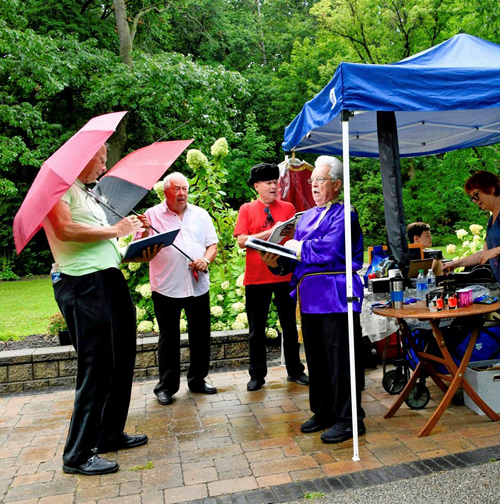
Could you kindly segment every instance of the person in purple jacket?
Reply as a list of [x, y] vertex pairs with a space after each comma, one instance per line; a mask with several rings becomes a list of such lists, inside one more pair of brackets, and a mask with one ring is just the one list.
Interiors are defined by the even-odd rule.
[[[260, 254], [275, 274], [285, 274], [293, 269], [291, 284], [293, 290], [292, 295], [299, 304], [306, 357], [310, 379], [310, 406], [313, 416], [300, 426], [302, 432], [311, 433], [329, 429], [320, 435], [324, 443], [338, 443], [353, 437], [352, 426], [347, 304], [344, 211], [344, 206], [340, 198], [343, 181], [343, 165], [338, 159], [330, 156], [320, 156], [316, 161], [314, 170], [309, 181], [316, 206], [304, 213], [297, 225], [293, 240], [286, 243], [287, 247], [296, 251], [298, 261], [290, 261], [273, 254]], [[363, 297], [363, 288], [361, 279], [355, 272], [362, 268], [363, 260], [363, 239], [357, 213], [351, 208], [353, 295], [360, 300], [353, 303], [354, 319], [354, 333], [356, 362], [361, 354], [362, 338], [359, 316]], [[363, 366], [357, 365], [356, 370], [356, 389], [359, 436], [365, 433], [364, 412], [361, 406], [361, 391], [363, 380]]]

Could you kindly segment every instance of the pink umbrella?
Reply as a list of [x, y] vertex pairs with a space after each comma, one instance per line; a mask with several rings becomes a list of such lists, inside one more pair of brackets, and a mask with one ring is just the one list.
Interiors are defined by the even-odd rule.
[[44, 162], [21, 206], [14, 219], [13, 228], [16, 250], [18, 255], [26, 245], [41, 227], [41, 223], [60, 198], [74, 182], [83, 169], [114, 131], [126, 112], [117, 112], [99, 116], [92, 119], [86, 124], [51, 156]]
[[161, 142], [157, 142], [132, 152], [119, 161], [110, 171], [103, 175], [98, 183], [92, 191], [104, 205], [104, 210], [111, 225], [119, 221], [123, 216], [128, 214], [148, 192], [186, 148], [194, 141], [190, 140], [180, 140]]
[[[161, 142], [156, 142], [129, 154], [121, 160], [107, 173], [101, 179], [91, 192], [97, 201], [102, 204], [109, 223], [113, 224], [117, 222], [130, 212], [136, 213], [133, 209], [137, 204], [163, 175], [184, 150], [194, 141], [192, 139]], [[173, 243], [172, 246], [192, 262], [193, 259]], [[192, 270], [194, 278], [198, 281], [198, 274], [197, 270]], [[152, 225], [151, 230], [160, 233]]]

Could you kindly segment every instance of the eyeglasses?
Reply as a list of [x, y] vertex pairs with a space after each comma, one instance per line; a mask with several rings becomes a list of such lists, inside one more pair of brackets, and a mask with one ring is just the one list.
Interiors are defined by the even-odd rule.
[[478, 190], [478, 191], [472, 194], [471, 193], [470, 200], [473, 202], [477, 202], [479, 199], [479, 195], [481, 191]]
[[316, 178], [311, 178], [307, 180], [308, 184], [311, 185], [313, 185], [315, 181], [316, 182], [320, 185], [324, 184], [327, 180], [333, 180], [333, 178], [329, 177], [318, 177]]
[[[89, 190], [87, 188], [86, 201], [87, 207], [89, 211], [90, 211], [92, 215], [100, 224], [104, 226], [108, 225], [105, 215], [100, 205], [105, 202], [103, 197], [95, 197], [91, 195]], [[98, 213], [100, 210], [101, 214]]]
[[266, 206], [264, 209], [264, 211], [266, 215], [266, 225], [270, 225], [270, 224], [274, 223], [274, 219], [271, 213], [270, 208]]
[[271, 214], [271, 209], [268, 207], [264, 207], [264, 212], [266, 215], [266, 219], [264, 223], [263, 229], [270, 227], [274, 224], [274, 220], [272, 215]]

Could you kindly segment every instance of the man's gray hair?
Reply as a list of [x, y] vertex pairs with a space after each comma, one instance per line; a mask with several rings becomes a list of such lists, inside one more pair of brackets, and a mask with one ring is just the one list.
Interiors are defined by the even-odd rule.
[[329, 176], [332, 177], [333, 181], [340, 180], [343, 184], [343, 163], [338, 159], [332, 156], [322, 155], [317, 158], [315, 162], [315, 167], [317, 168], [323, 166], [329, 166], [330, 170], [329, 171]]
[[189, 190], [189, 183], [187, 178], [182, 173], [178, 172], [172, 172], [164, 178], [163, 183], [163, 185], [164, 191], [168, 189], [169, 188], [171, 183], [171, 179], [175, 176], [179, 176], [185, 180], [187, 184]]

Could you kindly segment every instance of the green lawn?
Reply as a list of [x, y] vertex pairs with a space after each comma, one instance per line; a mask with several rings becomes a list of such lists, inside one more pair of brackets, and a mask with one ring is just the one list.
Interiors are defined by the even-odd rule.
[[29, 335], [46, 333], [49, 317], [59, 311], [55, 301], [50, 278], [4, 282], [0, 282], [0, 340], [18, 339]]

